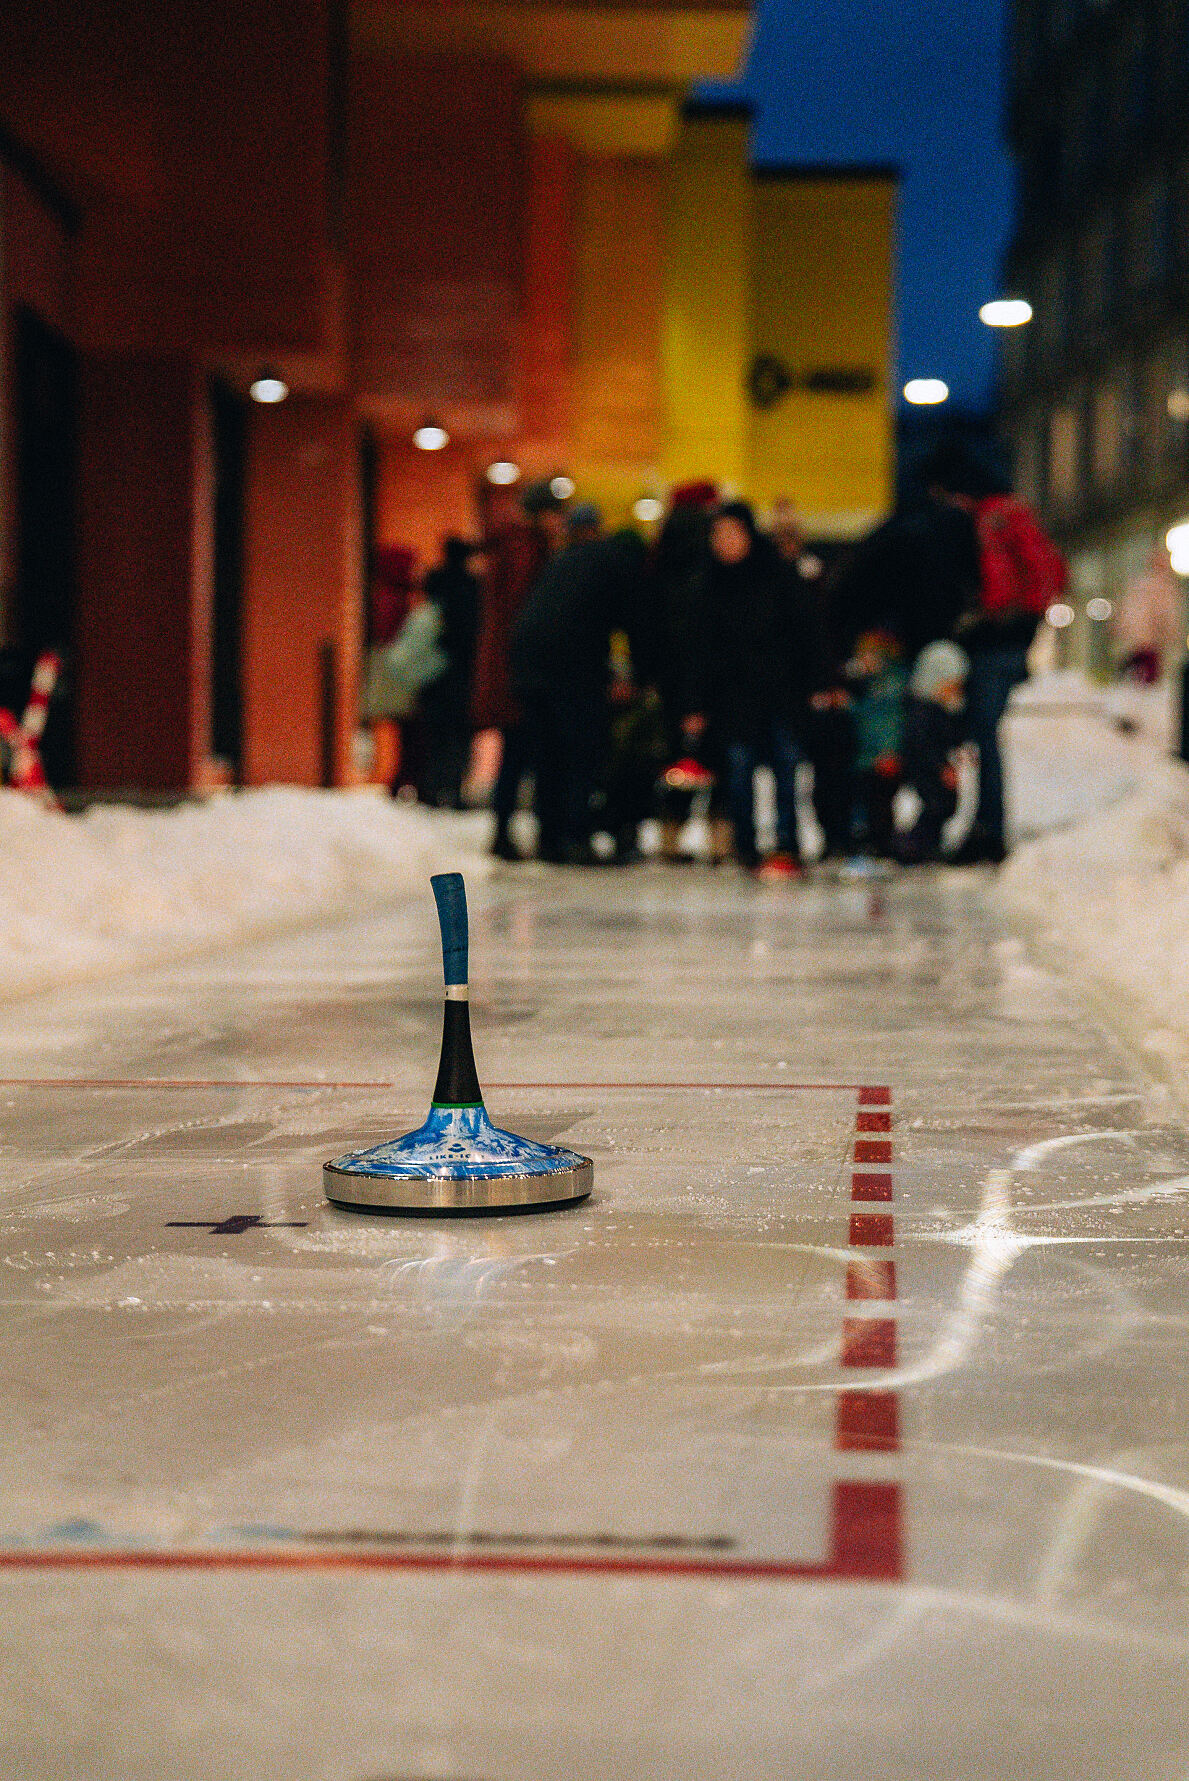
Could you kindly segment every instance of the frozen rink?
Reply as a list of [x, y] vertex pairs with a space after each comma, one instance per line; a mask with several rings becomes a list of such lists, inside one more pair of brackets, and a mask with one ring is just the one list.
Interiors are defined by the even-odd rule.
[[720, 1781], [1183, 1781], [1189, 1770], [1188, 1136], [1170, 1104], [1062, 982], [1030, 961], [978, 874], [924, 873], [882, 885], [755, 886], [725, 871], [548, 872], [529, 866], [471, 885], [475, 1049], [494, 1118], [595, 1158], [595, 1197], [563, 1214], [439, 1223], [350, 1216], [322, 1202], [321, 1162], [421, 1122], [436, 1068], [441, 1003], [435, 916], [428, 892], [414, 907], [0, 1008], [5, 1305], [0, 1530], [4, 1696], [0, 1775], [133, 1781]]

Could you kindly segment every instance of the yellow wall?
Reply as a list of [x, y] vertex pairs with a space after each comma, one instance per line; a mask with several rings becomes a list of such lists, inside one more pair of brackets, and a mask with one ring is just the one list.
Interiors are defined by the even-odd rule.
[[[582, 497], [597, 500], [610, 524], [627, 522], [636, 499], [705, 476], [765, 507], [789, 497], [816, 534], [843, 536], [865, 529], [890, 507], [893, 479], [893, 430], [890, 394], [895, 184], [885, 177], [758, 176], [749, 168], [749, 121], [731, 113], [692, 114], [674, 131], [671, 104], [603, 94], [597, 100], [554, 96], [536, 102], [536, 128], [568, 139], [573, 157], [573, 282], [568, 308], [570, 427], [559, 448]], [[814, 371], [872, 371], [876, 385], [866, 395], [824, 394], [793, 387], [770, 411], [757, 409], [748, 391], [749, 370], [758, 353], [774, 354], [797, 380]]]
[[624, 522], [642, 489], [655, 483], [662, 430], [660, 343], [662, 227], [661, 162], [653, 157], [616, 158], [592, 156], [580, 162], [576, 211], [572, 394], [572, 454], [569, 467], [582, 497], [597, 500], [611, 523]]
[[761, 178], [755, 183], [753, 203], [755, 249], [750, 353], [774, 353], [795, 376], [822, 368], [871, 368], [878, 382], [870, 395], [825, 395], [793, 388], [772, 410], [750, 410], [748, 492], [761, 506], [788, 495], [814, 530], [845, 533], [867, 526], [891, 504], [893, 474], [891, 379], [891, 306], [895, 185], [889, 178]]
[[665, 421], [662, 467], [666, 482], [675, 483], [711, 475], [742, 488], [747, 474], [747, 420], [743, 374], [749, 339], [750, 263], [752, 255], [751, 177], [748, 168], [748, 124], [744, 119], [719, 117], [687, 120], [667, 172], [662, 357]]

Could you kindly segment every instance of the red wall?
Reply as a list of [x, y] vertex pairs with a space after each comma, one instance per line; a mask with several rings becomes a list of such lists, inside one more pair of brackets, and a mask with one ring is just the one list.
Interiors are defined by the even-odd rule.
[[522, 258], [525, 155], [519, 88], [513, 69], [492, 63], [443, 62], [407, 63], [360, 60], [352, 65], [350, 195], [348, 210], [349, 326], [359, 387], [428, 408], [509, 409]]
[[532, 141], [528, 192], [523, 315], [519, 357], [520, 432], [539, 468], [559, 466], [564, 460], [564, 443], [569, 437], [572, 402], [572, 318], [574, 299], [574, 250], [577, 160], [573, 146], [561, 139], [546, 138]]
[[246, 548], [243, 603], [244, 779], [249, 784], [280, 782], [319, 785], [322, 775], [322, 744], [320, 646], [328, 640], [334, 648], [336, 690], [335, 775], [337, 783], [351, 780], [350, 745], [356, 714], [362, 610], [357, 424], [350, 399], [293, 396], [282, 405], [252, 410], [246, 495]]

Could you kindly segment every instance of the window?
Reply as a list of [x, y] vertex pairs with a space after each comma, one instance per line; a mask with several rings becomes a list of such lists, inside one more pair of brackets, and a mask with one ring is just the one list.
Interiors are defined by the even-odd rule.
[[1055, 506], [1068, 507], [1077, 502], [1080, 485], [1080, 456], [1081, 434], [1079, 410], [1076, 402], [1070, 401], [1052, 411], [1049, 424], [1048, 479], [1050, 497]]
[[1093, 393], [1091, 423], [1091, 472], [1095, 490], [1102, 492], [1109, 490], [1119, 478], [1124, 458], [1124, 405], [1118, 381], [1112, 377], [1100, 384]]
[[1079, 245], [1078, 254], [1082, 317], [1088, 326], [1097, 327], [1104, 321], [1112, 305], [1112, 276], [1111, 233], [1107, 219], [1100, 217], [1088, 227]]
[[1141, 294], [1160, 284], [1167, 274], [1170, 242], [1170, 207], [1167, 181], [1154, 179], [1145, 183], [1128, 201], [1126, 216], [1127, 251], [1126, 256], [1126, 274], [1129, 287], [1136, 294]]
[[1033, 506], [1042, 506], [1044, 499], [1043, 478], [1043, 431], [1035, 421], [1029, 421], [1021, 430], [1014, 443], [1015, 474], [1015, 485], [1022, 496]]

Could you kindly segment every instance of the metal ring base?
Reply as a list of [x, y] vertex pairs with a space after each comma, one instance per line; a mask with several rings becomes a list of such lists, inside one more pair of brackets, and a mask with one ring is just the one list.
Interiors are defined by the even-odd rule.
[[399, 1177], [342, 1170], [330, 1162], [323, 1167], [325, 1197], [336, 1206], [348, 1211], [427, 1216], [451, 1216], [555, 1210], [579, 1204], [591, 1194], [593, 1183], [593, 1161], [584, 1157], [576, 1168], [562, 1171], [518, 1174], [481, 1179], [451, 1179], [436, 1177]]

